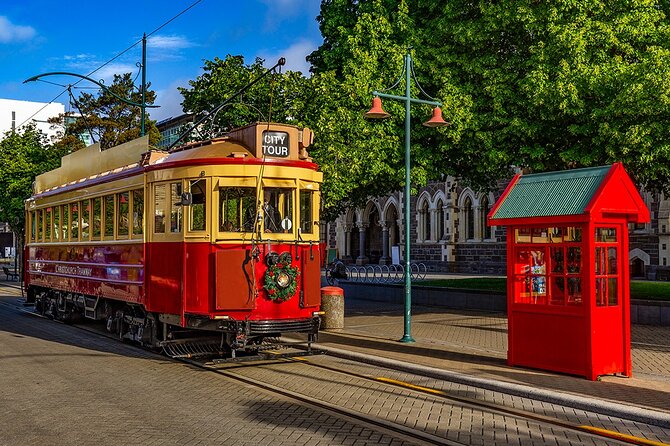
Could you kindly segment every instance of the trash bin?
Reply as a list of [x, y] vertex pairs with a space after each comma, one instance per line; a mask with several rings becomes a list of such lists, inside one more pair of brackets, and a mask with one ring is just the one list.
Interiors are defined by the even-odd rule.
[[343, 288], [332, 286], [321, 287], [321, 310], [325, 313], [322, 317], [321, 326], [324, 329], [340, 329], [344, 328], [344, 292]]

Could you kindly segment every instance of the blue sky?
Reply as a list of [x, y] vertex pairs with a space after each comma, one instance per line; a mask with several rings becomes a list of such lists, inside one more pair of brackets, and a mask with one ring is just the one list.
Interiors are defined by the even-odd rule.
[[[50, 0], [26, 0], [17, 2], [2, 1], [0, 12], [0, 98], [45, 102], [53, 100], [64, 88], [42, 82], [22, 83], [25, 79], [47, 72], [63, 71], [86, 75], [136, 42], [197, 1], [195, 0], [118, 0], [111, 2], [72, 0], [68, 2], [57, 2]], [[286, 68], [307, 73], [309, 67], [304, 57], [322, 43], [316, 20], [320, 4], [320, 0], [201, 0], [200, 2], [150, 37], [147, 46], [147, 79], [157, 94], [156, 104], [162, 107], [150, 111], [152, 119], [162, 119], [180, 114], [181, 96], [176, 89], [202, 73], [202, 61], [233, 54], [243, 54], [248, 63], [258, 56], [265, 59], [267, 67], [273, 65], [280, 56], [287, 57]], [[141, 60], [141, 44], [89, 77], [110, 83], [114, 73], [139, 72], [136, 66]], [[51, 76], [43, 79], [63, 85], [76, 83], [76, 77]], [[55, 100], [69, 106], [67, 92]], [[91, 83], [83, 82], [77, 85], [91, 87]]]

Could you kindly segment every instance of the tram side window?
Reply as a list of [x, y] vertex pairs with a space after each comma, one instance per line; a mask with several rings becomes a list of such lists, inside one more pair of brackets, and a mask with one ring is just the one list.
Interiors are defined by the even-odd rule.
[[39, 242], [43, 241], [42, 236], [43, 238], [43, 211], [44, 210], [40, 209], [36, 211], [37, 218], [36, 221], [36, 241]]
[[132, 200], [133, 215], [133, 228], [132, 232], [134, 237], [142, 237], [143, 233], [144, 194], [142, 189], [132, 190], [132, 194], [133, 202]]
[[255, 207], [256, 201], [256, 192], [254, 187], [221, 187], [219, 190], [219, 205], [220, 213], [219, 230], [223, 232], [249, 232], [253, 231], [256, 211]]
[[90, 200], [86, 199], [81, 202], [81, 241], [88, 241], [90, 233]]
[[114, 195], [108, 195], [104, 197], [104, 238], [108, 240], [114, 238], [115, 204]]
[[97, 197], [92, 200], [93, 203], [91, 219], [92, 223], [92, 240], [101, 240], [101, 231], [102, 209], [102, 201], [101, 197]]
[[127, 238], [129, 234], [129, 192], [123, 192], [117, 194], [117, 229], [117, 238]]
[[62, 211], [62, 224], [61, 228], [63, 241], [69, 241], [70, 235], [69, 205], [64, 205], [61, 207]]
[[206, 188], [207, 180], [202, 178], [197, 180], [191, 180], [189, 183], [189, 188], [192, 195], [192, 204], [190, 207], [190, 224], [189, 231], [202, 231], [206, 230]]
[[60, 206], [57, 206], [53, 208], [53, 240], [56, 241], [60, 241], [61, 239], [60, 213]]
[[314, 192], [307, 190], [300, 190], [300, 229], [302, 233], [308, 234], [312, 234], [314, 226], [313, 219], [313, 196]]
[[170, 183], [171, 199], [171, 207], [170, 230], [171, 233], [177, 233], [181, 232], [182, 224], [182, 211], [181, 200], [182, 188], [181, 183]]
[[78, 241], [79, 235], [79, 207], [78, 203], [71, 203], [70, 206], [71, 221], [70, 232], [72, 241]]
[[44, 241], [46, 242], [50, 242], [51, 240], [52, 224], [53, 226], [52, 219], [52, 209], [53, 208], [49, 207], [45, 209], [45, 228]]
[[[264, 230], [271, 233], [284, 233], [291, 232], [290, 229], [293, 223], [293, 190], [288, 188], [264, 188], [264, 199], [262, 208], [263, 212]], [[284, 219], [288, 219], [286, 223], [282, 223]]]
[[36, 213], [37, 212], [33, 211], [29, 213], [30, 217], [30, 241], [33, 242], [36, 240]]
[[154, 233], [160, 234], [165, 233], [166, 224], [165, 220], [167, 204], [166, 188], [166, 184], [160, 184], [155, 186], [154, 191]]

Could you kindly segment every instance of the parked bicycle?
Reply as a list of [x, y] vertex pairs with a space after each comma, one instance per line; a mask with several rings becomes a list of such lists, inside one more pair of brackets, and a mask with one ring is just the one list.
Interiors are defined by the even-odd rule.
[[337, 280], [346, 280], [348, 277], [347, 269], [345, 265], [342, 261], [338, 259], [334, 259], [326, 268], [325, 274], [327, 283], [331, 286], [335, 284]]

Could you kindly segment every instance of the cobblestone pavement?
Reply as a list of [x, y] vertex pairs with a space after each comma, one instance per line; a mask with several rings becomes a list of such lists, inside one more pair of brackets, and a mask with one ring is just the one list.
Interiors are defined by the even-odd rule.
[[[0, 445], [29, 444], [123, 444], [129, 441], [156, 444], [402, 444], [409, 440], [322, 410], [158, 357], [124, 344], [88, 334], [71, 327], [25, 315], [8, 317], [0, 304], [0, 376], [12, 376], [12, 380], [0, 380]], [[414, 308], [413, 322], [414, 345], [395, 342], [402, 336], [402, 307], [377, 303], [347, 301], [346, 328], [322, 333], [319, 345], [331, 346], [472, 375], [623, 402], [644, 401], [644, 405], [663, 411], [669, 395], [667, 388], [670, 373], [661, 363], [667, 359], [662, 342], [670, 340], [666, 332], [651, 326], [633, 330], [634, 362], [638, 348], [641, 363], [658, 358], [634, 379], [614, 378], [595, 383], [579, 378], [505, 366], [506, 335], [505, 315], [443, 311], [433, 308]], [[240, 368], [238, 373], [320, 399], [330, 401], [356, 412], [429, 433], [445, 440], [468, 444], [617, 444], [612, 440], [604, 440], [531, 421], [404, 390], [329, 371], [308, 371], [303, 363], [284, 363]], [[500, 404], [577, 423], [595, 426], [657, 441], [670, 441], [670, 427], [659, 427], [470, 386], [323, 356], [309, 359], [315, 363], [327, 361], [364, 375], [385, 375], [392, 379], [441, 390], [451, 394]], [[64, 414], [65, 420], [53, 421], [55, 412]]]
[[421, 443], [392, 436], [342, 417], [237, 382], [228, 378], [172, 361], [128, 345], [61, 324], [23, 314], [0, 303], [0, 441], [0, 445], [109, 445], [130, 444], [155, 445], [343, 445], [372, 444], [397, 445]]
[[594, 382], [582, 378], [506, 365], [507, 335], [507, 320], [505, 314], [457, 311], [430, 307], [413, 307], [412, 319], [412, 335], [417, 342], [409, 344], [396, 342], [403, 336], [403, 309], [401, 305], [360, 300], [345, 300], [345, 328], [320, 333], [319, 344], [395, 359], [413, 364], [419, 364], [462, 373], [472, 376], [487, 378], [539, 388], [571, 393], [670, 412], [670, 327], [633, 325], [631, 330], [633, 377], [605, 376]]

